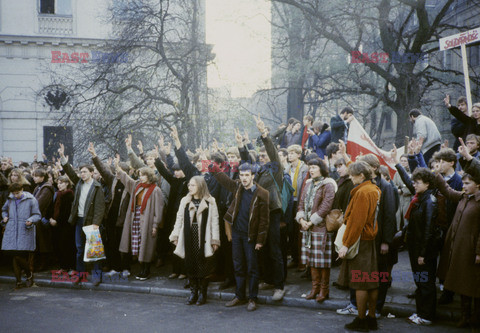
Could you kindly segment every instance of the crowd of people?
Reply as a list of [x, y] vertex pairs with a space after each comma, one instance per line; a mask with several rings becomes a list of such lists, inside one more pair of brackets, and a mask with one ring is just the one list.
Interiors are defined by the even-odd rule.
[[[293, 118], [273, 133], [258, 116], [254, 119], [260, 135], [253, 144], [245, 130], [243, 136], [237, 128], [229, 148], [221, 147], [215, 140], [209, 149], [196, 149], [193, 154], [183, 146], [175, 127], [171, 127], [171, 143], [167, 143], [162, 135], [152, 151], [144, 152], [142, 142], [138, 143], [138, 156], [133, 149], [130, 134], [125, 141], [129, 161], [120, 161], [120, 156], [101, 161], [92, 142], [88, 148], [93, 163], [72, 167], [61, 143], [57, 159], [14, 164], [10, 158], [1, 158], [0, 187], [0, 202], [2, 209], [2, 250], [11, 256], [17, 289], [33, 286], [34, 273], [55, 265], [59, 273], [77, 276], [86, 270], [84, 225], [100, 230], [105, 248], [106, 260], [93, 262], [92, 284], [102, 283], [102, 271], [128, 278], [133, 263], [138, 262], [140, 268], [134, 277], [142, 282], [151, 277], [151, 264], [162, 265], [168, 261], [172, 268], [169, 279], [186, 278], [191, 292], [186, 304], [205, 305], [209, 282], [215, 275], [223, 280], [221, 288], [235, 287], [235, 297], [224, 306], [231, 307], [246, 303], [248, 312], [256, 310], [258, 289], [273, 288], [273, 301], [281, 301], [285, 294], [285, 283], [289, 267], [303, 270], [312, 282], [312, 288], [305, 298], [321, 303], [329, 298], [331, 265], [342, 264], [336, 285], [350, 290], [350, 303], [336, 313], [357, 315], [345, 328], [360, 331], [376, 330], [392, 279], [392, 271], [404, 246], [407, 250], [417, 291], [410, 297], [415, 298], [417, 311], [408, 318], [415, 325], [430, 325], [435, 318], [436, 305], [451, 303], [455, 293], [461, 297], [461, 317], [457, 327], [480, 326], [480, 104], [473, 104], [471, 117], [464, 97], [459, 99], [455, 108], [447, 95], [445, 103], [452, 115], [452, 132], [458, 140], [454, 144], [457, 152], [444, 143], [435, 123], [416, 109], [409, 112], [415, 138], [409, 141], [406, 155], [398, 156], [395, 146], [391, 153], [397, 171], [391, 180], [389, 171], [376, 155], [348, 156], [346, 146], [350, 124], [355, 119], [353, 108], [346, 107], [328, 123], [317, 121], [307, 114], [302, 121]], [[445, 289], [437, 301], [436, 278]], [[330, 227], [330, 221], [336, 222], [337, 227]]]

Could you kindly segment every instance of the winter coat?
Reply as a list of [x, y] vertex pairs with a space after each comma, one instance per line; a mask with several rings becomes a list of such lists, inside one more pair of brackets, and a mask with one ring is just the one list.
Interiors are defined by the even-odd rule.
[[[253, 195], [249, 212], [248, 235], [248, 241], [257, 244], [264, 244], [266, 240], [269, 223], [269, 193], [259, 185], [256, 185], [256, 189]], [[214, 175], [218, 182], [229, 191], [234, 194], [233, 199], [224, 218], [227, 237], [229, 241], [232, 239], [232, 228], [237, 218], [241, 202], [242, 195], [244, 190], [240, 180], [233, 180], [224, 173], [215, 173]]]
[[[107, 219], [112, 218], [116, 220], [115, 225], [117, 227], [122, 227], [124, 224], [128, 207], [128, 203], [130, 202], [130, 194], [126, 191], [124, 187], [118, 179], [109, 169], [105, 164], [101, 162], [98, 156], [92, 158], [93, 163], [101, 175], [105, 182], [110, 188], [110, 192], [112, 193], [112, 197], [110, 202], [106, 208]], [[119, 207], [118, 211], [111, 211], [112, 204], [115, 200], [117, 195], [121, 195]], [[111, 216], [113, 214], [116, 216]]]
[[461, 137], [465, 140], [466, 136], [470, 134], [480, 135], [480, 124], [477, 123], [477, 120], [466, 114], [465, 114], [456, 107], [455, 106], [451, 106], [448, 110], [452, 115], [462, 123], [464, 124], [465, 128], [464, 133]]
[[[160, 176], [158, 181], [157, 184], [162, 192], [165, 203], [165, 205], [167, 205], [170, 191], [170, 184], [160, 175], [158, 170], [155, 170], [157, 176]], [[144, 167], [148, 167], [141, 158], [140, 159], [130, 147], [128, 150], [128, 155], [131, 167], [137, 170]]]
[[[105, 207], [104, 194], [102, 190], [102, 185], [94, 179], [85, 202], [83, 218], [83, 225], [86, 226], [94, 224], [100, 226], [102, 223], [104, 217]], [[63, 169], [70, 179], [75, 185], [75, 194], [71, 212], [68, 222], [73, 225], [76, 225], [78, 214], [78, 210], [81, 188], [84, 182], [77, 175], [70, 164], [63, 159], [62, 160], [62, 165]]]
[[338, 189], [336, 193], [332, 209], [339, 209], [343, 212], [345, 212], [347, 208], [349, 202], [351, 190], [355, 187], [354, 186], [351, 180], [348, 175], [338, 178], [337, 183]]
[[165, 221], [165, 232], [170, 233], [173, 228], [176, 219], [176, 215], [182, 198], [188, 194], [188, 182], [185, 177], [183, 178], [176, 178], [165, 166], [161, 160], [158, 157], [155, 161], [155, 165], [157, 169], [161, 175], [170, 185], [169, 200], [166, 208]]
[[[396, 216], [395, 214], [398, 208], [398, 204], [394, 188], [391, 184], [380, 176], [377, 176], [375, 181], [381, 192], [378, 210], [377, 219], [378, 230], [375, 242], [377, 253], [377, 259], [380, 267], [389, 267], [398, 262], [398, 252], [390, 246], [397, 230]], [[389, 251], [385, 254], [381, 254], [381, 244], [389, 244]]]
[[199, 234], [198, 239], [202, 239], [200, 233], [202, 229], [202, 212], [208, 208], [208, 214], [206, 222], [205, 236], [204, 257], [207, 258], [213, 256], [214, 252], [212, 246], [216, 245], [220, 246], [219, 221], [218, 211], [215, 200], [211, 195], [208, 199], [202, 199], [197, 211], [194, 203], [192, 201], [192, 196], [188, 193], [181, 201], [173, 231], [168, 238], [172, 243], [176, 241], [177, 243], [174, 254], [181, 258], [185, 258], [185, 240], [184, 231], [185, 219], [184, 215], [186, 206], [188, 208], [190, 216], [190, 223], [192, 223], [195, 214], [197, 223], [199, 224], [198, 229]]
[[[295, 201], [299, 201], [302, 193], [304, 180], [305, 180], [308, 173], [308, 167], [304, 162], [300, 161], [297, 162], [301, 164], [298, 174], [297, 181], [297, 192], [296, 196]], [[290, 174], [292, 167], [289, 163], [285, 170], [285, 172], [291, 176], [292, 183], [292, 185], [294, 180], [293, 178], [294, 174]]]
[[[37, 199], [38, 204], [42, 217], [46, 218], [50, 218], [49, 210], [51, 213], [51, 208], [53, 204], [53, 199], [55, 191], [54, 187], [48, 182], [38, 185], [33, 192], [34, 197]], [[49, 224], [46, 225], [42, 223], [38, 223], [36, 227], [37, 249], [42, 253], [47, 253], [53, 251], [51, 230]]]
[[26, 220], [36, 224], [40, 221], [41, 216], [37, 201], [32, 194], [23, 191], [23, 197], [19, 202], [16, 208], [16, 200], [12, 193], [10, 194], [6, 202], [2, 208], [2, 219], [9, 216], [9, 220], [6, 224], [1, 250], [29, 251], [35, 251], [36, 247], [36, 230], [35, 225], [26, 226]]
[[344, 216], [344, 222], [346, 225], [346, 229], [342, 241], [343, 245], [349, 248], [358, 240], [359, 236], [361, 240], [374, 240], [378, 230], [378, 225], [375, 221], [375, 214], [378, 201], [381, 194], [379, 188], [368, 179], [354, 188], [350, 193], [351, 198]]
[[344, 120], [339, 116], [341, 115], [337, 115], [333, 117], [332, 117], [330, 121], [331, 135], [331, 142], [338, 143], [340, 139], [341, 140], [344, 140], [345, 130], [348, 130], [349, 125], [346, 124]]
[[[211, 174], [207, 172], [202, 174], [190, 161], [183, 147], [178, 148], [180, 149], [174, 149], [179, 165], [185, 175], [185, 179], [188, 185], [189, 180], [193, 177], [198, 175], [199, 176], [203, 176], [206, 182], [210, 195], [214, 197], [217, 202], [219, 201], [220, 189], [221, 187], [216, 180]], [[208, 168], [208, 164], [203, 167]]]
[[[265, 138], [262, 136], [262, 141], [265, 147], [266, 152], [270, 159], [270, 162], [260, 166], [260, 170], [258, 171], [255, 179], [258, 184], [269, 192], [269, 207], [270, 211], [282, 209], [281, 192], [283, 184], [283, 179], [284, 169], [279, 157], [278, 152], [269, 136]], [[245, 147], [239, 149], [242, 161], [251, 161], [248, 152]]]
[[295, 133], [293, 133], [290, 131], [286, 131], [285, 136], [286, 145], [284, 145], [288, 148], [289, 146], [297, 144], [297, 145], [301, 145], [302, 137], [302, 132], [299, 131]]
[[68, 218], [69, 218], [74, 197], [73, 191], [70, 189], [63, 191], [57, 191], [54, 203], [53, 210], [53, 214], [52, 218], [56, 221], [58, 225], [63, 225], [68, 223]]
[[[325, 225], [324, 219], [331, 209], [334, 201], [335, 193], [337, 190], [337, 184], [332, 178], [326, 178], [321, 181], [321, 184], [315, 195], [313, 206], [311, 209], [311, 213], [309, 221], [313, 223], [315, 227], [316, 226], [320, 227], [324, 227]], [[305, 205], [305, 201], [308, 193], [313, 185], [313, 179], [308, 179], [305, 185], [305, 189], [302, 191], [302, 195], [298, 205], [298, 211], [296, 215], [295, 219], [299, 224], [301, 218], [306, 219]]]
[[445, 279], [445, 288], [459, 294], [477, 298], [480, 297], [480, 265], [475, 265], [475, 259], [476, 255], [480, 255], [480, 191], [477, 191], [474, 195], [468, 196], [463, 192], [453, 190], [444, 180], [439, 174], [435, 180], [437, 186], [442, 194], [451, 201], [458, 203], [456, 212], [452, 222], [448, 230], [440, 259], [438, 271], [438, 275], [441, 279]]
[[[163, 194], [157, 185], [148, 199], [144, 212], [140, 216], [140, 230], [141, 240], [138, 258], [138, 262], [151, 262], [156, 248], [156, 242], [160, 226], [163, 221], [163, 215], [164, 203]], [[127, 211], [120, 244], [119, 251], [123, 253], [131, 253], [131, 234], [133, 222], [135, 215], [135, 211], [132, 212], [132, 203], [135, 207], [136, 197], [140, 190], [135, 192], [136, 187], [141, 182], [138, 180], [134, 180], [127, 175], [124, 171], [118, 169], [117, 174], [121, 182], [125, 185], [125, 189], [130, 195], [130, 200]], [[157, 229], [157, 234], [152, 236], [153, 227]]]
[[435, 220], [437, 217], [437, 201], [433, 194], [433, 191], [430, 189], [419, 195], [418, 200], [411, 210], [407, 228], [407, 243], [409, 251], [413, 257], [436, 258], [438, 253], [438, 245], [436, 237]]
[[324, 159], [326, 152], [326, 148], [331, 141], [331, 132], [330, 130], [326, 130], [317, 135], [313, 135], [309, 137], [308, 141], [308, 145], [312, 150], [314, 152], [320, 157], [318, 158]]

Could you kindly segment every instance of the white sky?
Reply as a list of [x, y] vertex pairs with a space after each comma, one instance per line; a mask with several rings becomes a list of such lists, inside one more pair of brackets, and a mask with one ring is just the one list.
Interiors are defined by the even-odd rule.
[[233, 97], [250, 97], [257, 89], [269, 87], [271, 74], [270, 19], [270, 2], [266, 0], [206, 0], [206, 42], [213, 45], [213, 52], [217, 55], [214, 64], [208, 67], [208, 86], [213, 88], [226, 87], [230, 89]]

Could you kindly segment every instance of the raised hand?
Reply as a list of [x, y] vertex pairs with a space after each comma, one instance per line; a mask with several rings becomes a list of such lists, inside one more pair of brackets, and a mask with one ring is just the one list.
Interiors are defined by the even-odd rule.
[[244, 146], [243, 142], [243, 138], [241, 134], [240, 133], [238, 128], [236, 128], [234, 129], [235, 139], [237, 143], [238, 147], [242, 147]]
[[468, 161], [472, 160], [473, 158], [470, 154], [468, 147], [465, 144], [462, 138], [459, 138], [459, 141], [461, 145], [459, 146], [458, 151], [463, 158]]
[[45, 162], [47, 160], [47, 156], [43, 153], [42, 152], [42, 157]]
[[178, 150], [181, 146], [181, 144], [178, 133], [176, 126], [175, 125], [171, 127], [171, 137], [173, 140], [175, 144], [175, 146]]
[[419, 154], [421, 150], [422, 144], [419, 140], [414, 140], [414, 150], [415, 154]]
[[91, 142], [89, 142], [88, 151], [92, 156], [93, 157], [97, 156], [96, 155], [95, 149], [93, 143]]
[[244, 132], [244, 136], [243, 136], [246, 143], [250, 143], [249, 135], [247, 130], [245, 128]]
[[139, 140], [137, 146], [138, 149], [140, 154], [143, 154], [144, 150], [143, 149], [143, 145], [141, 140]]
[[110, 165], [108, 166], [112, 165], [113, 158], [111, 157], [109, 157], [107, 161], [107, 165]]
[[254, 116], [254, 119], [256, 123], [256, 125], [259, 131], [262, 135], [263, 136], [265, 135], [266, 137], [266, 130], [264, 122], [261, 120], [260, 116]]
[[132, 135], [130, 134], [128, 134], [126, 140], [125, 138], [125, 142], [127, 149], [131, 149], [132, 141]]
[[407, 151], [408, 155], [414, 155], [415, 153], [415, 139], [411, 139], [413, 140], [410, 140], [407, 147]]
[[450, 95], [449, 97], [448, 93], [444, 99], [444, 102], [446, 107], [449, 108], [451, 107], [450, 100]]
[[158, 146], [160, 149], [164, 146], [164, 142], [165, 142], [164, 138], [162, 134], [160, 134], [158, 141]]
[[399, 163], [397, 148], [395, 144], [393, 144], [393, 148], [390, 153], [391, 157], [396, 165], [397, 164]]
[[118, 154], [116, 154], [116, 156], [113, 160], [114, 166], [117, 171], [121, 169], [119, 166], [120, 159], [120, 155]]
[[60, 157], [65, 158], [64, 151], [65, 153], [65, 149], [63, 144], [61, 143], [60, 142], [58, 152], [60, 156]]
[[449, 147], [449, 143], [447, 139], [445, 139], [441, 146], [442, 150], [443, 148], [447, 148]]

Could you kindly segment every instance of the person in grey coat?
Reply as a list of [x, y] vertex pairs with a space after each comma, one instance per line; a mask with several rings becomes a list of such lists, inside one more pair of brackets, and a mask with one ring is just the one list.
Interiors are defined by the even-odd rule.
[[[15, 289], [19, 289], [25, 286], [29, 287], [33, 285], [33, 273], [30, 268], [30, 262], [33, 257], [33, 252], [36, 248], [36, 235], [35, 224], [40, 221], [41, 216], [37, 201], [32, 194], [23, 191], [22, 185], [15, 183], [9, 186], [9, 190], [10, 194], [2, 208], [2, 219], [1, 223], [5, 228], [1, 249], [5, 251], [9, 251], [13, 256], [13, 268], [16, 280], [16, 285]], [[26, 272], [27, 278], [26, 285], [22, 283], [21, 278], [22, 269]]]

